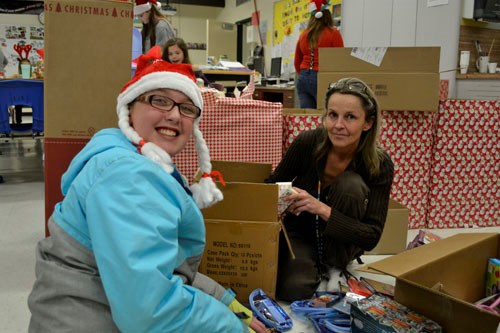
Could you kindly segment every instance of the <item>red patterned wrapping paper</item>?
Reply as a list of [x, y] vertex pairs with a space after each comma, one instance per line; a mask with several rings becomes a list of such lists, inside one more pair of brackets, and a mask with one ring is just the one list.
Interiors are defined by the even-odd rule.
[[283, 155], [290, 145], [300, 132], [313, 129], [321, 125], [321, 120], [320, 115], [310, 115], [302, 114], [298, 115], [290, 114], [283, 114]]
[[[218, 92], [213, 89], [203, 88], [202, 93], [204, 105], [202, 118], [200, 122], [200, 128], [206, 141], [212, 160], [226, 160], [248, 162], [271, 163], [274, 169], [281, 159], [282, 153], [282, 104], [248, 99], [240, 99], [218, 96]], [[181, 172], [190, 182], [198, 169], [198, 161], [192, 138], [185, 149], [173, 159]]]
[[436, 129], [436, 136], [433, 154], [429, 201], [429, 209], [427, 220], [428, 228], [450, 228], [500, 226], [500, 101], [454, 100], [441, 100]]
[[393, 184], [391, 190], [391, 198], [409, 208], [409, 229], [426, 228], [426, 217], [428, 205], [428, 200], [433, 141], [436, 112], [414, 111], [383, 111], [383, 120], [379, 140], [382, 146], [392, 158], [395, 168]]
[[[393, 185], [391, 191], [391, 197], [402, 204], [409, 208], [409, 228], [426, 228], [427, 200], [428, 196], [431, 165], [431, 156], [433, 140], [433, 129], [436, 116], [436, 112], [392, 111], [383, 111], [383, 121], [379, 140], [381, 144], [390, 155], [395, 165], [395, 172]], [[320, 125], [320, 116], [316, 115], [284, 115], [283, 138], [283, 154], [300, 132], [315, 128]]]

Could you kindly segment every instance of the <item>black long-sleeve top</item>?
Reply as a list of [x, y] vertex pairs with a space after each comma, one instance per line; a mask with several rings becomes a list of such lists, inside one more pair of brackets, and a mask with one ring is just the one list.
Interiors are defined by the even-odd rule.
[[[368, 201], [365, 216], [360, 220], [354, 219], [343, 214], [333, 207], [330, 192], [331, 184], [322, 184], [321, 201], [332, 207], [331, 214], [324, 228], [324, 238], [341, 245], [347, 245], [351, 248], [347, 253], [348, 258], [339, 259], [336, 266], [343, 266], [362, 252], [371, 250], [377, 245], [383, 230], [387, 214], [390, 193], [394, 172], [394, 165], [388, 154], [384, 152], [384, 157], [381, 162], [380, 171], [377, 176], [370, 177], [361, 157], [357, 155], [346, 169], [358, 173], [369, 188]], [[326, 164], [326, 158], [317, 163], [313, 155], [314, 151], [326, 135], [324, 129], [319, 128], [303, 132], [294, 140], [278, 166], [266, 181], [267, 183], [293, 181], [293, 186], [303, 189], [316, 198], [318, 182], [323, 175]], [[298, 217], [291, 213], [285, 216], [284, 222], [288, 232], [298, 232], [311, 239], [315, 239], [315, 215], [303, 212]]]

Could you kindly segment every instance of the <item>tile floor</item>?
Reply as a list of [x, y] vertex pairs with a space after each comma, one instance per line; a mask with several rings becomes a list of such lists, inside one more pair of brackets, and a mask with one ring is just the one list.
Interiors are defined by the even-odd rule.
[[[0, 137], [0, 175], [5, 180], [0, 185], [0, 298], [0, 333], [7, 332], [11, 333], [26, 332], [30, 316], [26, 301], [34, 280], [34, 249], [38, 240], [44, 237], [44, 191], [43, 168], [43, 137], [32, 138], [30, 133], [22, 133], [9, 137]], [[499, 232], [500, 228], [485, 228], [481, 229], [465, 229], [435, 230], [434, 232], [445, 237], [460, 232]], [[313, 332], [311, 325], [298, 319], [291, 315], [295, 320], [294, 327], [291, 332]], [[373, 262], [385, 256], [363, 256], [365, 263]], [[409, 230], [408, 240], [412, 240], [417, 230]], [[372, 279], [385, 280], [379, 275], [369, 275]], [[284, 304], [285, 309], [289, 308]]]

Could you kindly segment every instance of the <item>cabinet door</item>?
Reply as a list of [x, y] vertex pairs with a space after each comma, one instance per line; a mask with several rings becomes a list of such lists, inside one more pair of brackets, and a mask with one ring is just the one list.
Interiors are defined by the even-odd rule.
[[294, 95], [294, 91], [292, 90], [288, 90], [283, 92], [283, 107], [286, 108], [294, 108], [295, 106]]

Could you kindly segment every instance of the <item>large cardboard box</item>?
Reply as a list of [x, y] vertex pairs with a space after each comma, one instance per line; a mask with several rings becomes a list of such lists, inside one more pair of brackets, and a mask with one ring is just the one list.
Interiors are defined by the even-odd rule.
[[352, 52], [353, 48], [319, 48], [318, 100], [322, 100], [330, 83], [335, 82], [342, 78], [349, 77], [356, 77], [367, 83], [374, 92], [382, 110], [404, 110], [427, 111], [437, 111], [439, 100], [439, 71], [440, 47], [388, 47], [379, 67], [353, 56]]
[[203, 210], [207, 232], [206, 249], [200, 267], [200, 272], [206, 274], [226, 287], [231, 287], [236, 291], [238, 300], [243, 303], [248, 303], [248, 296], [255, 288], [261, 288], [271, 297], [275, 297], [278, 258], [279, 236], [281, 225], [278, 218], [278, 186], [273, 184], [266, 184], [262, 183], [271, 171], [271, 164], [232, 162], [219, 162], [213, 161], [213, 169], [221, 172], [226, 180], [226, 185], [220, 187], [224, 195], [223, 201], [209, 208]]
[[360, 270], [375, 271], [396, 277], [395, 294], [395, 300], [439, 323], [447, 333], [496, 332], [500, 321], [500, 316], [487, 312], [476, 307], [472, 304], [485, 296], [485, 281], [488, 259], [500, 257], [500, 235], [495, 233], [464, 233], [447, 238], [404, 252], [392, 257], [365, 266]]
[[394, 200], [390, 199], [389, 207], [383, 232], [378, 244], [374, 249], [365, 254], [378, 255], [396, 254], [406, 250], [409, 218], [409, 209]]
[[51, 215], [55, 203], [63, 197], [60, 191], [60, 178], [74, 156], [88, 141], [95, 132], [103, 128], [117, 126], [116, 99], [122, 86], [130, 79], [131, 73], [133, 10], [133, 2], [99, 0], [45, 0], [45, 78], [44, 83], [45, 135], [45, 200], [46, 219]]
[[[207, 230], [207, 245], [200, 268], [201, 272], [211, 277], [226, 287], [232, 287], [237, 293], [238, 299], [242, 302], [248, 302], [248, 296], [255, 288], [262, 288], [271, 298], [275, 296], [277, 272], [279, 241], [279, 234], [282, 229], [282, 225], [278, 216], [278, 186], [273, 184], [263, 184], [264, 179], [268, 177], [272, 171], [271, 164], [222, 161], [212, 161], [213, 169], [221, 172], [226, 182], [226, 186], [220, 186], [225, 199], [212, 207], [202, 210]], [[396, 202], [391, 200], [386, 225], [381, 239], [377, 247], [369, 254], [394, 254], [405, 250], [407, 238], [408, 209]]]

